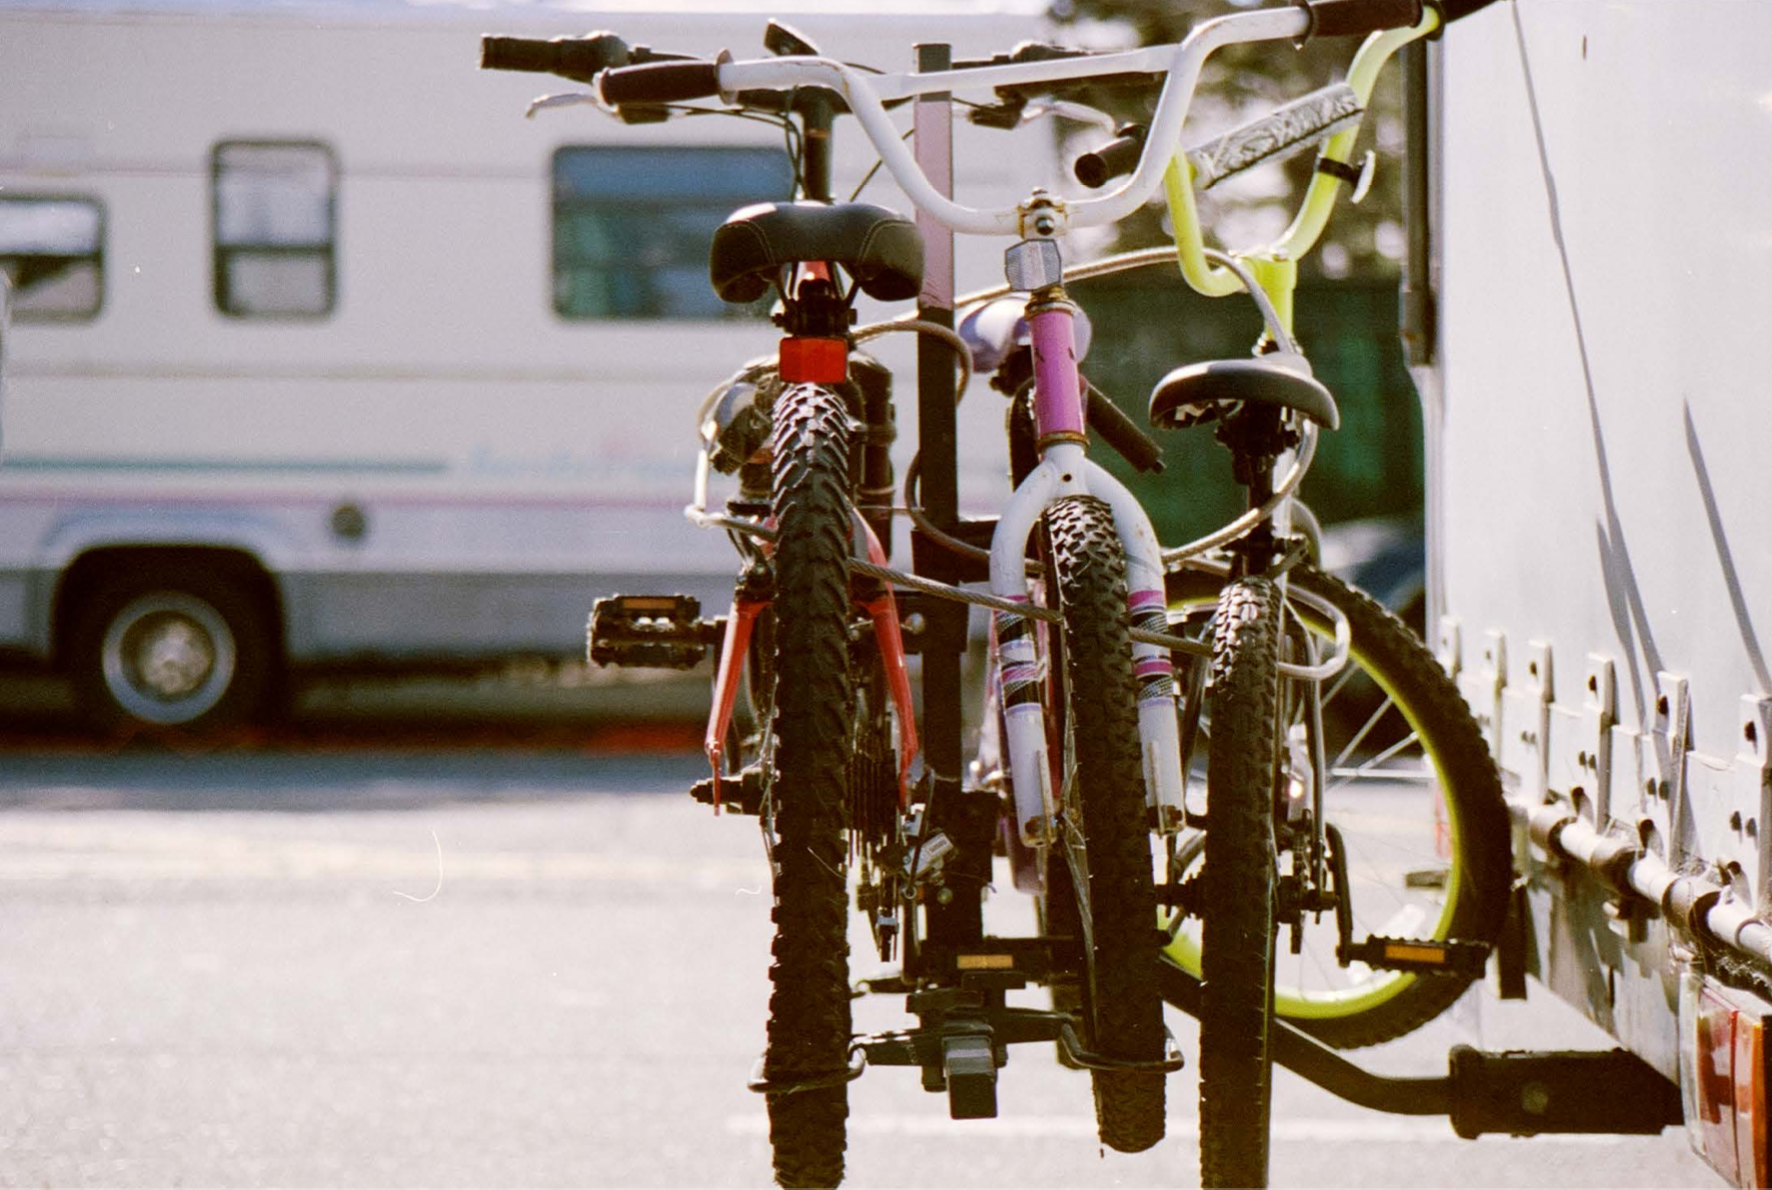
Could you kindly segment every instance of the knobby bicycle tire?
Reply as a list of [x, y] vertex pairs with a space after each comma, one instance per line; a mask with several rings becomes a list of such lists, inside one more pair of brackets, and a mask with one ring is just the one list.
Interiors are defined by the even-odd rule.
[[772, 438], [773, 509], [776, 520], [773, 766], [767, 798], [765, 828], [773, 833], [775, 931], [764, 1078], [776, 1086], [821, 1079], [826, 1085], [767, 1094], [776, 1180], [784, 1187], [832, 1187], [843, 1179], [848, 1108], [846, 1082], [831, 1080], [847, 1066], [851, 1024], [848, 972], [845, 810], [853, 686], [848, 660], [850, 507], [847, 500], [849, 419], [840, 396], [817, 386], [796, 386], [784, 392], [775, 405]]
[[[1147, 825], [1124, 561], [1108, 507], [1093, 498], [1066, 498], [1046, 513], [1058, 605], [1062, 618], [1064, 757], [1063, 767], [1064, 839], [1084, 935], [1086, 1040], [1094, 1051], [1112, 1058], [1156, 1062], [1163, 1056], [1164, 1038], [1158, 952], [1151, 929], [1156, 918], [1150, 830]], [[1109, 1147], [1129, 1153], [1148, 1149], [1163, 1138], [1165, 1121], [1165, 1075], [1154, 1071], [1112, 1071], [1092, 1070], [1100, 1139]]]
[[[1339, 829], [1349, 846], [1356, 942], [1369, 934], [1494, 943], [1505, 919], [1512, 872], [1511, 837], [1499, 776], [1478, 727], [1456, 687], [1420, 638], [1399, 619], [1360, 591], [1310, 566], [1298, 566], [1288, 575], [1291, 588], [1324, 600], [1347, 616], [1352, 636], [1348, 672], [1325, 683], [1326, 778], [1325, 820]], [[1440, 1014], [1460, 996], [1474, 977], [1343, 969], [1333, 960], [1335, 922], [1327, 913], [1320, 922], [1307, 914], [1300, 957], [1281, 955], [1276, 980], [1276, 1013], [1338, 1049], [1372, 1045], [1403, 1036]], [[1192, 609], [1209, 609], [1223, 580], [1197, 572], [1179, 572], [1168, 581], [1172, 620]], [[1288, 613], [1324, 639], [1332, 632], [1328, 619], [1303, 600], [1287, 601]], [[1192, 935], [1180, 935], [1168, 952], [1181, 966], [1198, 974], [1199, 952]]]
[[1266, 1186], [1271, 1092], [1270, 1024], [1272, 1012], [1276, 861], [1273, 821], [1279, 756], [1279, 593], [1271, 581], [1254, 577], [1229, 584], [1220, 597], [1215, 625], [1210, 700], [1212, 718], [1202, 885], [1199, 1120], [1202, 1185], [1209, 1187]]

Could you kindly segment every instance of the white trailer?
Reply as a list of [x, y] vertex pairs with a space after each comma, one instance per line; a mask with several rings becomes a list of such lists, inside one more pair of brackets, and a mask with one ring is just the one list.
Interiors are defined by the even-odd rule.
[[[633, 42], [697, 53], [759, 53], [766, 16], [782, 14], [833, 56], [902, 68], [917, 41], [949, 41], [964, 55], [1002, 50], [1041, 31], [1027, 8], [932, 3], [764, 12], [722, 4], [679, 13], [540, 4], [501, 7], [375, 2], [267, 6], [165, 2], [0, 5], [0, 265], [13, 281], [14, 319], [0, 456], [0, 653], [66, 671], [98, 717], [194, 727], [248, 713], [286, 671], [368, 666], [469, 665], [580, 653], [590, 601], [617, 589], [675, 589], [723, 604], [733, 571], [726, 541], [687, 525], [696, 402], [726, 373], [773, 346], [768, 322], [721, 308], [704, 276], [707, 234], [734, 207], [787, 194], [781, 131], [728, 118], [625, 127], [585, 107], [522, 118], [532, 96], [573, 87], [560, 79], [476, 72], [479, 34], [574, 35], [609, 27]], [[1051, 157], [1049, 130], [961, 141], [957, 191], [998, 198]], [[838, 185], [855, 184], [873, 158], [854, 130], [840, 146]], [[1000, 244], [963, 245], [960, 273], [990, 283]], [[900, 194], [878, 177], [864, 197], [908, 211]]]
[[1515, 809], [1528, 969], [1681, 1088], [1692, 1144], [1730, 1182], [1768, 1185], [1768, 1022], [1772, 1020], [1772, 672], [1772, 550], [1765, 532], [1772, 398], [1760, 359], [1772, 304], [1762, 264], [1772, 257], [1772, 82], [1763, 51], [1772, 9], [1718, 0], [1674, 4], [1605, 0], [1511, 0], [1456, 23], [1434, 49], [1433, 220], [1438, 349], [1416, 370], [1428, 407], [1430, 598], [1438, 613], [1440, 650], [1484, 724]]

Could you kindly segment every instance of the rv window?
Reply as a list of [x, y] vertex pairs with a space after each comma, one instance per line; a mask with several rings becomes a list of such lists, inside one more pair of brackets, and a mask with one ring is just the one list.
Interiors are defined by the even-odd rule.
[[0, 196], [0, 270], [4, 270], [12, 289], [12, 313], [20, 319], [89, 319], [96, 316], [103, 298], [104, 212], [98, 203], [86, 198]]
[[329, 148], [310, 142], [226, 142], [216, 145], [212, 157], [215, 304], [226, 314], [245, 317], [319, 316], [331, 312], [337, 295], [335, 262], [337, 169]]
[[771, 148], [701, 147], [570, 147], [558, 149], [553, 160], [553, 272], [555, 309], [563, 317], [577, 319], [708, 319], [755, 317], [767, 311], [767, 299], [746, 307], [728, 306], [712, 291], [707, 274], [707, 249], [714, 230], [736, 208], [756, 202], [785, 199], [791, 196], [792, 171], [785, 151]]

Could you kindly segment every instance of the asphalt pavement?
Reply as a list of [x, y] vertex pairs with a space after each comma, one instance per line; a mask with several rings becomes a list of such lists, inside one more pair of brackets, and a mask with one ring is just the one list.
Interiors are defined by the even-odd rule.
[[[597, 1186], [765, 1186], [770, 1178], [764, 1104], [743, 1085], [761, 1044], [768, 989], [767, 870], [753, 820], [716, 817], [681, 794], [705, 763], [692, 750], [414, 745], [177, 751], [164, 747], [0, 749], [0, 1108], [0, 1186]], [[1192, 1022], [1169, 1014], [1190, 1066], [1170, 1081], [1170, 1140], [1146, 1155], [1104, 1154], [1095, 1139], [1087, 1077], [1058, 1067], [1048, 1046], [1019, 1047], [1003, 1072], [998, 1120], [955, 1123], [907, 1070], [871, 1070], [853, 1086], [848, 1186], [1196, 1186]], [[1456, 1139], [1445, 1120], [1386, 1116], [1352, 1107], [1284, 1072], [1277, 1077], [1273, 1181], [1280, 1186], [1716, 1186], [1677, 1130], [1652, 1138]], [[1605, 1038], [1540, 990], [1525, 1006], [1476, 995], [1416, 1036], [1358, 1057], [1390, 1073], [1443, 1074], [1448, 1047], [1463, 1040], [1491, 1048], [1604, 1046]], [[1002, 880], [988, 908], [999, 932], [1029, 930], [1032, 914]], [[896, 997], [859, 1001], [856, 1027], [873, 1031], [906, 1023]], [[851, 936], [854, 974], [878, 967], [864, 933]]]

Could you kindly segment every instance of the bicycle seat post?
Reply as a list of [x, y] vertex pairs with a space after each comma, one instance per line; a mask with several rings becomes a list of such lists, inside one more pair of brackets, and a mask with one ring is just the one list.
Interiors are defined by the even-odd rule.
[[833, 97], [822, 89], [812, 88], [796, 97], [795, 106], [801, 117], [804, 145], [802, 167], [805, 197], [811, 201], [832, 202], [831, 179], [834, 144], [832, 135], [835, 113]]

